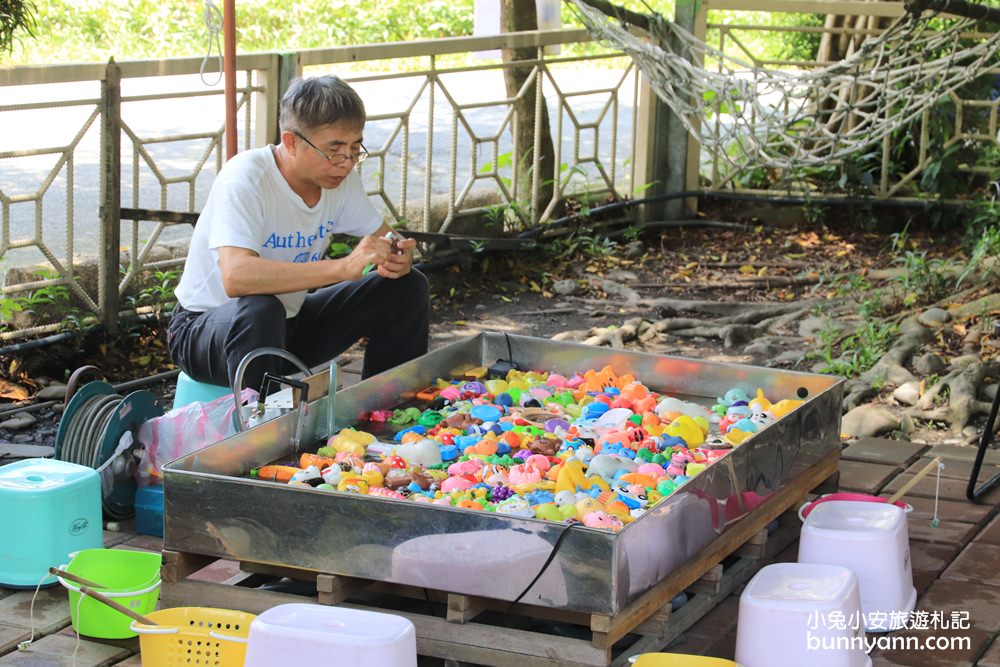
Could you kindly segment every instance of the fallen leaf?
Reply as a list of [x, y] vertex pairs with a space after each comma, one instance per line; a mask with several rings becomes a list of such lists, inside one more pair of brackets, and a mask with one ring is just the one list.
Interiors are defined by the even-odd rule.
[[7, 381], [1, 378], [0, 379], [0, 398], [10, 399], [14, 401], [20, 401], [25, 400], [30, 396], [28, 389], [21, 385]]
[[756, 270], [753, 266], [747, 265], [742, 265], [738, 270], [739, 273], [747, 275], [756, 274]]

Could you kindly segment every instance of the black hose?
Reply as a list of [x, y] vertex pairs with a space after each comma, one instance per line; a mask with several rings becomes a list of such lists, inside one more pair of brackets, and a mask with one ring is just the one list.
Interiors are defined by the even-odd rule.
[[[12, 354], [57, 344], [71, 339], [80, 332], [65, 331], [45, 337], [13, 344], [6, 347], [0, 348], [0, 355]], [[150, 313], [137, 314], [122, 316], [121, 320], [125, 322], [135, 321], [142, 322], [159, 319], [169, 320], [171, 316], [170, 312], [160, 316]]]
[[72, 332], [62, 332], [47, 337], [25, 341], [0, 348], [0, 355], [13, 354], [51, 345], [72, 339], [74, 335]]
[[[635, 206], [689, 198], [713, 199], [743, 201], [754, 201], [771, 204], [842, 206], [867, 206], [881, 208], [920, 208], [924, 210], [941, 208], [962, 209], [962, 204], [931, 201], [923, 201], [917, 202], [878, 198], [793, 196], [789, 195], [773, 196], [747, 193], [694, 190], [653, 195], [641, 198], [613, 202], [589, 209], [588, 217], [619, 210], [626, 210]], [[580, 219], [580, 215], [570, 215], [539, 225], [519, 234], [517, 238], [534, 238], [551, 229], [557, 229]], [[697, 221], [692, 221], [673, 226], [690, 226]]]

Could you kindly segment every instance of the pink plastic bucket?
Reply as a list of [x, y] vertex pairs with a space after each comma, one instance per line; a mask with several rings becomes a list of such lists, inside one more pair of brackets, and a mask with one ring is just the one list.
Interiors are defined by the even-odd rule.
[[[861, 493], [841, 492], [824, 495], [804, 504], [799, 508], [798, 515], [803, 523], [812, 510], [821, 503], [832, 501], [850, 501], [865, 502], [884, 503], [889, 502], [887, 498]], [[908, 513], [913, 511], [913, 507], [901, 500], [892, 503]]]

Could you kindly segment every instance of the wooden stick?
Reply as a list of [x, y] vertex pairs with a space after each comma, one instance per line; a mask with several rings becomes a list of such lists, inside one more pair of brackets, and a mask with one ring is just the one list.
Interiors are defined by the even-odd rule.
[[894, 495], [889, 498], [887, 502], [891, 504], [898, 500], [922, 479], [939, 465], [943, 460], [938, 456], [933, 459], [922, 469], [915, 474], [913, 478], [901, 487]]
[[49, 573], [53, 575], [67, 579], [76, 583], [94, 588], [107, 588], [106, 586], [96, 583], [64, 570], [54, 567], [49, 567]]
[[97, 592], [92, 590], [86, 586], [81, 586], [80, 592], [92, 598], [97, 600], [110, 607], [143, 624], [153, 626], [157, 626], [158, 624], [144, 616], [141, 615], [111, 599]]

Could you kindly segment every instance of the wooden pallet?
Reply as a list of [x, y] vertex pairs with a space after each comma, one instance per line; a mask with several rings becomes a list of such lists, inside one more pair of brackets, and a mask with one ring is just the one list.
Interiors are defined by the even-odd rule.
[[[416, 628], [418, 653], [454, 661], [503, 667], [620, 667], [631, 655], [662, 649], [748, 580], [757, 570], [798, 537], [798, 525], [793, 513], [810, 492], [828, 492], [835, 483], [840, 452], [838, 448], [807, 469], [678, 569], [647, 591], [618, 615], [589, 614], [476, 597], [257, 563], [240, 563], [245, 578], [234, 585], [192, 580], [187, 577], [216, 559], [212, 557], [164, 550], [161, 602], [165, 606], [213, 606], [257, 613], [279, 604], [311, 602], [397, 614], [409, 619]], [[313, 598], [253, 588], [265, 577], [272, 581], [276, 576], [315, 582], [317, 593]], [[691, 598], [675, 612], [671, 610], [671, 600], [686, 591]], [[779, 528], [769, 534], [766, 527], [780, 517]]]

